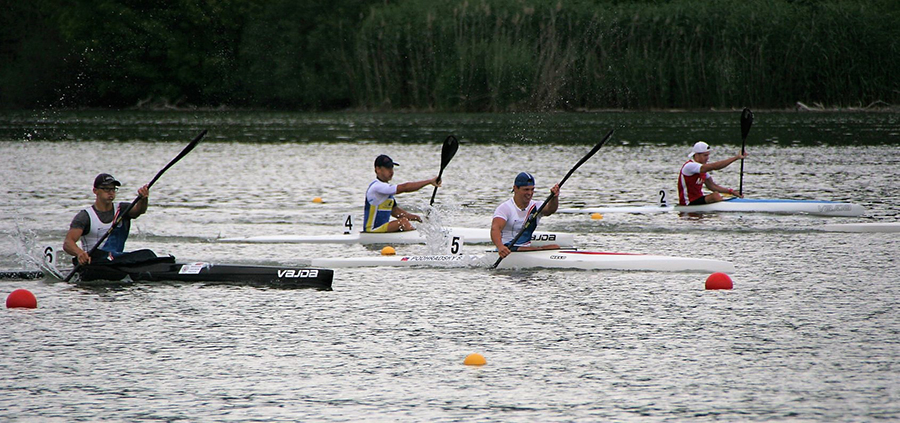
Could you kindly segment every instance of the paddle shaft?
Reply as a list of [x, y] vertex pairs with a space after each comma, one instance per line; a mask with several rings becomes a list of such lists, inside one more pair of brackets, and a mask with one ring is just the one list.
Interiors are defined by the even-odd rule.
[[[133, 209], [136, 204], [144, 198], [142, 195], [138, 195], [122, 212], [118, 214], [114, 222], [91, 249], [88, 253], [89, 256], [93, 255], [96, 251], [108, 237], [111, 233], [124, 219], [127, 214]], [[208, 130], [204, 130], [192, 140], [190, 144], [183, 149], [181, 153], [172, 160], [161, 170], [154, 177], [147, 185], [149, 189], [161, 176], [165, 172], [182, 158], [189, 153], [206, 134]], [[81, 264], [77, 264], [69, 274], [63, 280], [67, 283], [82, 266]]]
[[[745, 149], [746, 139], [753, 121], [753, 115], [749, 108], [745, 108], [742, 112], [741, 119], [742, 141], [741, 155], [743, 156], [745, 153]], [[743, 175], [744, 165], [744, 158], [741, 159], [740, 174], [739, 191], [739, 195], [742, 196]]]
[[[743, 176], [744, 160], [743, 158], [741, 159], [740, 172], [739, 191], [739, 195], [742, 196], [742, 188]], [[742, 140], [742, 144], [741, 155], [745, 154], [745, 140], [746, 139]]]
[[[574, 172], [576, 170], [596, 153], [602, 146], [613, 134], [615, 130], [611, 130], [597, 145], [571, 168], [562, 180], [558, 184], [560, 188]], [[530, 215], [519, 231], [508, 244], [508, 246], [512, 246], [521, 236], [536, 220], [544, 208], [556, 195], [552, 192], [538, 209], [536, 212]], [[492, 269], [497, 267], [503, 259], [503, 257], [498, 257], [497, 261], [493, 264]]]
[[[433, 205], [436, 195], [438, 188], [439, 187], [435, 186], [433, 192], [429, 205]], [[444, 166], [441, 166], [437, 179], [437, 182], [441, 180], [442, 173], [444, 169]]]

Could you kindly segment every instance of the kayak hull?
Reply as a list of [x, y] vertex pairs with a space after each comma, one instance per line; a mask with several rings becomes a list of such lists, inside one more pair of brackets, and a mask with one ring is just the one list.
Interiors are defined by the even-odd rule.
[[571, 208], [561, 209], [556, 212], [561, 213], [629, 213], [640, 214], [669, 212], [694, 213], [742, 212], [790, 214], [806, 214], [820, 216], [851, 217], [859, 216], [866, 212], [864, 207], [853, 203], [826, 201], [808, 200], [756, 199], [734, 198], [729, 200], [704, 205], [688, 206], [653, 206], [578, 208]]
[[151, 262], [123, 265], [89, 265], [81, 267], [77, 275], [77, 283], [108, 281], [119, 282], [165, 281], [220, 283], [236, 284], [283, 288], [313, 288], [331, 290], [334, 270], [313, 268], [224, 264], [216, 264], [203, 262], [183, 263], [175, 262], [173, 257], [162, 257]]
[[[425, 244], [428, 239], [427, 234], [423, 231], [409, 231], [407, 232], [379, 233], [359, 233], [339, 235], [311, 235], [307, 236], [285, 235], [221, 238], [218, 242], [247, 243], [299, 243], [322, 244], [354, 244], [377, 245]], [[449, 228], [447, 232], [448, 240], [457, 237], [467, 244], [491, 244], [490, 229], [472, 228]], [[558, 232], [535, 231], [532, 238], [532, 245], [539, 246], [556, 244], [562, 247], [571, 247], [574, 243], [574, 234]]]
[[[653, 271], [678, 272], [722, 272], [729, 273], [735, 270], [734, 265], [726, 261], [711, 259], [700, 259], [639, 254], [595, 252], [572, 250], [541, 250], [537, 251], [515, 252], [506, 257], [499, 265], [498, 269], [523, 269], [540, 268], [596, 270]], [[383, 266], [406, 267], [424, 266], [433, 267], [491, 267], [499, 257], [496, 251], [478, 255], [434, 255], [412, 256], [387, 256], [352, 258], [325, 258], [312, 260], [312, 265], [318, 267], [370, 267]]]

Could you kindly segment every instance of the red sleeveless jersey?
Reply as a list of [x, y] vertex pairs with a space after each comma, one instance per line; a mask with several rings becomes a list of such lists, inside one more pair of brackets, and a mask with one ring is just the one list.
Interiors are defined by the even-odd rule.
[[684, 166], [693, 161], [689, 160], [683, 164], [679, 174], [678, 183], [679, 205], [687, 205], [691, 202], [703, 196], [702, 188], [707, 178], [707, 173], [699, 173], [689, 176], [683, 175]]

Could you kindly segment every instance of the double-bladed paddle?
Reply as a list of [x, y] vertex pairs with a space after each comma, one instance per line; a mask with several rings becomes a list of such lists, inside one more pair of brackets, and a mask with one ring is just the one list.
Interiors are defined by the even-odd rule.
[[[202, 138], [207, 134], [207, 130], [203, 130], [200, 134], [195, 137], [182, 151], [161, 170], [155, 176], [149, 183], [148, 188], [152, 186], [162, 175], [165, 172], [182, 158], [192, 151]], [[118, 216], [110, 227], [90, 250], [88, 253], [89, 256], [95, 252], [111, 233], [123, 220], [130, 211], [144, 196], [138, 195], [133, 202], [126, 207]], [[67, 283], [82, 266], [81, 264], [76, 264], [72, 271], [63, 280]]]
[[[458, 141], [455, 136], [449, 135], [445, 140], [442, 147], [440, 171], [436, 180], [440, 181], [443, 171], [455, 155], [458, 149], [459, 145]], [[438, 187], [435, 186], [429, 205], [433, 205]]]
[[[742, 144], [741, 155], [745, 154], [745, 147], [746, 139], [750, 130], [753, 120], [753, 114], [749, 108], [744, 108], [741, 115], [741, 124]], [[744, 162], [743, 157], [741, 160], [739, 193], [742, 197], [743, 166]]]
[[[613, 129], [581, 159], [571, 168], [562, 180], [557, 184], [561, 187], [572, 174], [576, 170], [596, 153], [602, 146], [614, 133], [614, 129]], [[509, 243], [508, 246], [512, 246], [530, 226], [534, 223], [536, 219], [541, 213], [545, 206], [554, 198], [555, 194], [551, 192], [551, 193], [538, 209], [536, 212], [531, 214], [523, 225], [519, 232], [515, 235]], [[498, 260], [493, 264], [492, 269], [497, 267], [503, 259], [503, 257], [498, 257]]]

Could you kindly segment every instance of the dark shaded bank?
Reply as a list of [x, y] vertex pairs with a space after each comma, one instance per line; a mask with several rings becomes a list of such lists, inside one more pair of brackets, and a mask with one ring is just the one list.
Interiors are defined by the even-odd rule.
[[84, 107], [255, 107], [297, 110], [407, 110], [473, 112], [616, 109], [788, 108], [799, 102], [830, 107], [857, 107], [900, 104], [900, 41], [900, 2], [885, 0], [769, 0], [677, 1], [483, 0], [464, 2], [441, 0], [335, 0], [327, 3], [280, 0], [137, 2], [125, 0], [37, 0], [30, 2], [0, 1], [5, 11], [0, 20], [0, 108]]
[[[29, 140], [127, 141], [136, 139], [158, 142], [184, 143], [203, 129], [211, 130], [202, 144], [218, 142], [267, 143], [434, 143], [438, 146], [451, 133], [463, 143], [534, 144], [594, 144], [610, 129], [617, 129], [609, 145], [688, 145], [699, 139], [719, 144], [741, 144], [740, 110], [715, 112], [634, 112], [612, 111], [581, 113], [438, 113], [294, 112], [259, 111], [80, 111], [76, 110], [37, 114], [29, 111], [0, 112], [0, 142], [17, 142]], [[819, 112], [813, 113], [755, 110], [755, 119], [747, 145], [900, 145], [900, 123], [895, 112]]]

